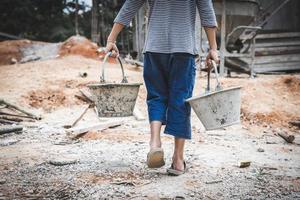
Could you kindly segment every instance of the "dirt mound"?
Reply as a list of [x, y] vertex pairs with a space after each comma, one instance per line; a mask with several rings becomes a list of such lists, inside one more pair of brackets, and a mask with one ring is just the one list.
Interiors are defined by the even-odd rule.
[[[97, 50], [99, 48], [97, 45], [86, 38], [82, 36], [72, 36], [63, 43], [60, 49], [59, 54], [61, 56], [72, 55], [70, 54], [76, 55], [80, 55], [88, 58], [99, 59], [103, 59], [105, 55], [103, 51], [103, 54], [102, 52], [98, 53]], [[116, 63], [115, 59], [109, 58], [108, 62], [112, 63]]]
[[298, 120], [300, 115], [300, 77], [297, 75], [285, 75], [283, 76], [266, 76], [262, 79], [257, 78], [252, 80], [246, 79], [227, 79], [223, 80], [224, 85], [229, 86], [233, 86], [240, 85], [243, 87], [242, 92], [242, 119], [245, 124], [255, 125], [259, 126], [268, 127], [283, 127], [290, 128], [289, 121]]
[[33, 43], [29, 40], [10, 40], [6, 41], [0, 42], [0, 65], [5, 65], [14, 64], [15, 62], [19, 62], [22, 58], [23, 57], [22, 48], [24, 48], [29, 46]]
[[25, 99], [28, 100], [29, 105], [35, 108], [42, 108], [46, 111], [49, 112], [56, 108], [60, 106], [64, 106], [68, 105], [68, 101], [66, 97], [66, 96], [62, 90], [55, 90], [51, 89], [49, 90], [34, 90], [29, 92], [27, 96], [25, 96]]
[[92, 58], [98, 58], [97, 51], [98, 47], [97, 45], [86, 38], [81, 36], [72, 36], [63, 43], [61, 47], [59, 52], [60, 56], [71, 55], [69, 54], [81, 55], [85, 57]]

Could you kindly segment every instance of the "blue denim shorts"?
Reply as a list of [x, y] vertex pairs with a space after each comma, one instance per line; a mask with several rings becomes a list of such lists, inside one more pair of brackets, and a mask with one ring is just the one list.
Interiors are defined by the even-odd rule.
[[173, 53], [169, 54], [161, 53], [146, 52], [144, 55], [144, 69], [143, 74], [147, 92], [147, 101], [149, 121], [161, 121], [163, 125], [166, 125], [164, 133], [172, 135], [177, 138], [191, 139], [191, 121], [190, 117], [191, 113], [191, 108], [189, 104], [184, 101], [191, 97], [194, 87], [196, 70], [195, 65], [195, 56], [187, 53]]

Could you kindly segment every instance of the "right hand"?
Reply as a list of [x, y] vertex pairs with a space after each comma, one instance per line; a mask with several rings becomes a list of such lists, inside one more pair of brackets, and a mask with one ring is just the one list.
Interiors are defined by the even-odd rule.
[[115, 42], [109, 41], [107, 41], [107, 46], [106, 44], [105, 52], [106, 54], [111, 51], [112, 52], [111, 57], [117, 58], [119, 55], [119, 51]]

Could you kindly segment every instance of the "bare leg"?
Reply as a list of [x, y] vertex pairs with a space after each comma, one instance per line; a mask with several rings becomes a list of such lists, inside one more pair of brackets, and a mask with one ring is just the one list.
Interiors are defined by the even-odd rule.
[[151, 135], [150, 142], [150, 149], [156, 148], [160, 148], [161, 146], [161, 141], [160, 132], [161, 130], [162, 122], [158, 121], [152, 121], [150, 124]]
[[184, 149], [185, 139], [179, 138], [174, 138], [175, 148], [174, 146], [173, 163], [174, 169], [179, 170], [184, 170]]

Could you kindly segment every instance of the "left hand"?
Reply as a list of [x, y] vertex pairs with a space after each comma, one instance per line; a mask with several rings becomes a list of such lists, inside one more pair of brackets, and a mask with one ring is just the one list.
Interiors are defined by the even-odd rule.
[[215, 64], [219, 64], [220, 63], [219, 56], [217, 50], [213, 49], [211, 49], [211, 51], [210, 49], [206, 58], [206, 65], [208, 68], [208, 70], [211, 70], [213, 68], [212, 64], [212, 60], [213, 60], [217, 63]]

